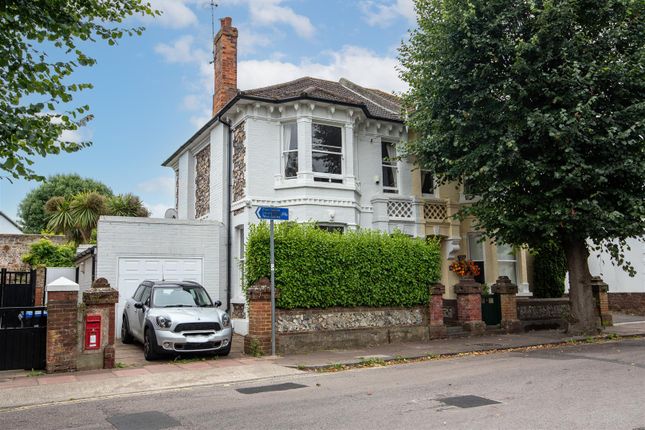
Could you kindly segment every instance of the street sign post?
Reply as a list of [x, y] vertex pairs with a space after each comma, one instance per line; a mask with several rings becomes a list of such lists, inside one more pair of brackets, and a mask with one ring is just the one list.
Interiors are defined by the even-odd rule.
[[275, 270], [274, 247], [274, 220], [289, 220], [289, 212], [288, 208], [270, 207], [258, 207], [255, 212], [257, 217], [260, 219], [269, 220], [270, 224], [270, 264], [271, 286], [271, 354], [275, 357], [275, 337]]

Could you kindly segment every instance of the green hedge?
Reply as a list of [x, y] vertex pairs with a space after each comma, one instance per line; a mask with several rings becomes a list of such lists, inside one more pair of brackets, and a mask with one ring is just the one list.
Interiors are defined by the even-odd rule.
[[[282, 309], [371, 306], [411, 306], [428, 302], [428, 285], [440, 279], [440, 255], [438, 242], [414, 239], [402, 234], [390, 235], [370, 230], [350, 231], [343, 234], [324, 231], [310, 224], [278, 223], [275, 232], [276, 286], [281, 292], [276, 306]], [[269, 227], [265, 222], [251, 227], [247, 241], [245, 271], [247, 288], [260, 278], [270, 276], [269, 257]]]

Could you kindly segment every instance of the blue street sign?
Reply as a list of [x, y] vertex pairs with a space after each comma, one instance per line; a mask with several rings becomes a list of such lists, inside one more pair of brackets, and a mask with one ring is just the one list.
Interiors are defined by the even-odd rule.
[[260, 219], [271, 220], [289, 220], [289, 212], [288, 208], [268, 207], [258, 207], [255, 212], [257, 217]]

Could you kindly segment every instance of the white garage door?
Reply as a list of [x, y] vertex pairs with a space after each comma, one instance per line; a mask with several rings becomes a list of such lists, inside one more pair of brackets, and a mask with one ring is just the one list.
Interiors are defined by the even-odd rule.
[[123, 311], [126, 299], [132, 297], [137, 287], [145, 280], [157, 280], [176, 281], [189, 280], [203, 283], [202, 276], [202, 258], [185, 258], [181, 259], [171, 258], [162, 258], [152, 257], [150, 258], [119, 258], [118, 267], [118, 281], [117, 288], [119, 291], [119, 302], [117, 310], [117, 336], [120, 337], [121, 326]]

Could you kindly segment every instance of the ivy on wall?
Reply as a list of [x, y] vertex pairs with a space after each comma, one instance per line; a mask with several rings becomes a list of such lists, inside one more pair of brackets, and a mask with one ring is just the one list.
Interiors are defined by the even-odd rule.
[[[440, 279], [440, 254], [438, 242], [412, 238], [402, 234], [389, 235], [382, 232], [367, 230], [332, 233], [322, 230], [311, 224], [290, 223], [276, 223], [275, 234], [276, 287], [281, 292], [276, 306], [284, 309], [371, 306], [412, 306], [428, 302], [428, 285]], [[247, 241], [245, 268], [247, 288], [260, 278], [270, 276], [269, 255], [269, 228], [266, 222], [251, 227]]]

